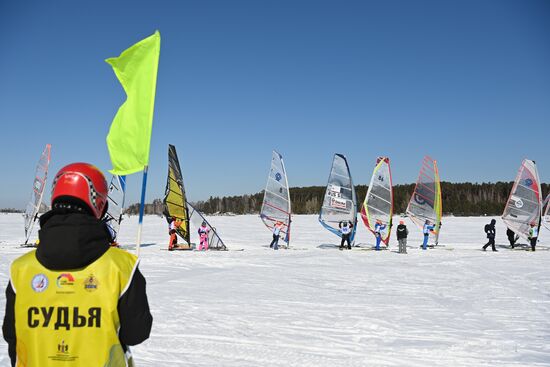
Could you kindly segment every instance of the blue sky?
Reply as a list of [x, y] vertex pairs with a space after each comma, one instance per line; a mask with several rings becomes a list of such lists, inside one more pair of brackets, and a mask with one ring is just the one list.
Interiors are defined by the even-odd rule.
[[[148, 1], [0, 1], [0, 127], [0, 207], [24, 207], [29, 197], [36, 163], [45, 144], [52, 143], [51, 177], [61, 166], [74, 161], [89, 161], [104, 170], [111, 169], [105, 138], [111, 122], [125, 95], [110, 67], [104, 61], [159, 29], [162, 39], [152, 143], [147, 201], [163, 196], [167, 167], [167, 143], [176, 144], [190, 200], [257, 192], [264, 189], [272, 148], [284, 155], [291, 186], [325, 185], [334, 152], [347, 155], [356, 184], [368, 184], [377, 155], [391, 157], [394, 183], [414, 183], [423, 155], [428, 154], [438, 160], [442, 179], [454, 182], [512, 181], [523, 157], [536, 159], [542, 181], [550, 182], [550, 160], [547, 150], [550, 124], [550, 2], [544, 0], [492, 1]], [[138, 202], [141, 174], [129, 177], [129, 202]], [[49, 200], [50, 180], [45, 199]]]

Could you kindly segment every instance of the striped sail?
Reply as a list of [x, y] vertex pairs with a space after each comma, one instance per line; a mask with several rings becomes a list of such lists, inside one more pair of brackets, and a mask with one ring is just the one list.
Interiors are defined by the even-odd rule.
[[291, 203], [290, 199], [287, 175], [283, 159], [281, 154], [274, 150], [272, 153], [271, 165], [268, 177], [261, 209], [260, 216], [266, 227], [272, 230], [277, 221], [281, 221], [284, 225], [281, 231], [284, 234], [283, 239], [288, 244], [290, 240], [291, 214]]
[[343, 154], [335, 154], [333, 160], [320, 213], [318, 218], [321, 225], [333, 233], [341, 237], [338, 224], [342, 221], [349, 221], [354, 225], [350, 239], [353, 242], [356, 230], [357, 218], [357, 205], [356, 194], [347, 160]]
[[539, 177], [534, 161], [525, 159], [521, 164], [505, 207], [502, 218], [508, 228], [509, 228], [524, 239], [528, 239], [531, 225], [540, 226], [542, 207], [542, 195]]
[[376, 222], [380, 220], [382, 224], [386, 226], [385, 230], [381, 232], [381, 240], [387, 245], [390, 239], [393, 209], [393, 197], [392, 182], [389, 157], [379, 157], [373, 172], [366, 196], [365, 197], [361, 211], [361, 216], [366, 227], [374, 234]]
[[51, 144], [46, 144], [35, 171], [35, 175], [33, 185], [33, 189], [31, 193], [31, 197], [24, 214], [24, 218], [25, 238], [26, 236], [25, 244], [27, 244], [30, 238], [34, 224], [41, 206], [44, 191], [46, 184], [51, 152]]
[[164, 214], [169, 224], [173, 217], [174, 218], [179, 219], [182, 223], [180, 227], [176, 229], [177, 234], [189, 244], [191, 243], [189, 229], [189, 218], [185, 192], [181, 170], [175, 147], [173, 145], [169, 145], [168, 154], [168, 174], [165, 192], [165, 196], [163, 201], [164, 205]]
[[422, 230], [426, 220], [429, 220], [432, 225], [435, 224], [435, 228], [430, 235], [434, 240], [437, 245], [440, 232], [442, 209], [441, 184], [437, 164], [438, 163], [429, 156], [425, 156], [423, 160], [418, 179], [415, 188], [408, 205], [406, 212], [410, 219]]

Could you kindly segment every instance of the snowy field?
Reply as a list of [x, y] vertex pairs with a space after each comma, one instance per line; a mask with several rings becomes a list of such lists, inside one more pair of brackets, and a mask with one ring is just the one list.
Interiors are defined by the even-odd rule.
[[[257, 216], [209, 217], [231, 252], [170, 252], [160, 250], [167, 247], [166, 223], [161, 217], [147, 216], [144, 227], [141, 269], [147, 280], [148, 294], [154, 320], [151, 339], [132, 349], [138, 366], [453, 366], [550, 366], [550, 232], [542, 229], [537, 252], [508, 250], [503, 222], [497, 218], [497, 253], [479, 251], [486, 240], [482, 227], [492, 218], [444, 218], [440, 242], [444, 247], [423, 251], [418, 249], [422, 235], [409, 221], [409, 255], [396, 254], [397, 243], [393, 237], [389, 251], [337, 251], [338, 238], [321, 227], [316, 216], [294, 216], [292, 250], [273, 251], [267, 248], [272, 237]], [[0, 284], [3, 290], [8, 280], [8, 267], [13, 259], [28, 250], [14, 246], [24, 241], [22, 215], [0, 215]], [[133, 217], [123, 222], [119, 241], [130, 249], [135, 241], [137, 218]], [[356, 243], [373, 244], [374, 238], [360, 223]], [[7, 346], [3, 340], [0, 349], [0, 366], [8, 366]], [[0, 307], [3, 315], [5, 298], [1, 296]]]

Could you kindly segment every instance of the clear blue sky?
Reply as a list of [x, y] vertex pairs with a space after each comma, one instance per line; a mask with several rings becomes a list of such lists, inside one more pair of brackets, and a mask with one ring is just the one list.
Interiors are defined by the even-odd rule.
[[[263, 190], [273, 148], [284, 154], [291, 186], [325, 185], [333, 153], [347, 154], [356, 184], [368, 184], [377, 154], [391, 157], [394, 183], [414, 183], [423, 156], [428, 153], [439, 161], [442, 180], [455, 182], [512, 181], [523, 158], [536, 159], [542, 181], [550, 182], [548, 143], [550, 128], [550, 2], [545, 0], [489, 1], [257, 1], [26, 1], [4, 0], [0, 2], [0, 155], [0, 207], [24, 207], [30, 194], [36, 162], [46, 142], [52, 144], [51, 177], [61, 166], [74, 161], [88, 161], [106, 170], [111, 168], [105, 141], [109, 126], [125, 95], [109, 65], [103, 62], [158, 29], [162, 37], [147, 200], [163, 197], [167, 167], [167, 143], [177, 146], [189, 198], [195, 201], [213, 196], [252, 193]], [[141, 174], [129, 178], [129, 202], [138, 202]], [[50, 179], [45, 199], [49, 201]]]

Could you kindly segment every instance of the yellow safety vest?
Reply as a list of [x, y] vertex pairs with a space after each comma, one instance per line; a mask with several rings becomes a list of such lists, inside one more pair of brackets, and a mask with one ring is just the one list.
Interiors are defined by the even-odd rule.
[[15, 260], [11, 267], [11, 283], [16, 294], [15, 309], [15, 319], [17, 362], [17, 367], [33, 367], [52, 366], [74, 367], [87, 366], [112, 367], [127, 366], [127, 361], [118, 337], [120, 323], [117, 308], [118, 301], [128, 287], [138, 263], [137, 257], [123, 250], [116, 248], [109, 248], [98, 260], [83, 268], [64, 271], [51, 271], [40, 264], [36, 258], [36, 249]]

